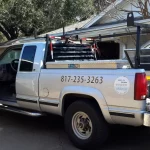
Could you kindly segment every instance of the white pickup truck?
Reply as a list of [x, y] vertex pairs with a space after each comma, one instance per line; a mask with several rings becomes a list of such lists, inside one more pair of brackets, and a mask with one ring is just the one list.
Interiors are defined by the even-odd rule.
[[64, 117], [65, 127], [71, 141], [78, 147], [84, 149], [99, 145], [106, 141], [109, 134], [109, 124], [119, 124], [135, 126], [141, 126], [143, 125], [150, 126], [150, 114], [146, 108], [147, 82], [145, 72], [143, 69], [122, 69], [123, 65], [125, 61], [115, 61], [95, 60], [94, 54], [88, 46], [80, 44], [71, 44], [59, 43], [54, 44], [47, 42], [32, 42], [30, 43], [20, 44], [8, 47], [2, 54], [0, 57], [0, 102], [1, 104], [0, 109], [31, 116], [39, 116], [51, 113], [62, 116]]

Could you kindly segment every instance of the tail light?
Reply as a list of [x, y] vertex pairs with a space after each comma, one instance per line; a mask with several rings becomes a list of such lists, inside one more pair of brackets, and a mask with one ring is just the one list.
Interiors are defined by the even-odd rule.
[[147, 83], [146, 74], [144, 73], [136, 73], [135, 78], [134, 93], [134, 100], [145, 100], [147, 95]]

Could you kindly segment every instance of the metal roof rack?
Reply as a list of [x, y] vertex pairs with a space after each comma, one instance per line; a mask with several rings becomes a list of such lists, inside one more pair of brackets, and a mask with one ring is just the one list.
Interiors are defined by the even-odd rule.
[[[93, 45], [92, 45], [95, 50], [97, 46], [96, 45], [95, 39], [93, 38], [83, 38], [79, 39], [78, 35], [72, 37], [70, 36], [59, 36], [61, 37], [52, 36], [48, 34], [47, 33], [45, 37], [42, 37], [43, 38], [47, 39], [46, 40], [46, 44], [45, 51], [44, 62], [45, 60], [44, 64], [46, 64], [46, 59], [48, 52], [49, 49], [50, 51], [52, 60], [53, 58], [53, 45], [52, 40], [63, 40], [65, 44], [69, 43], [69, 41], [75, 42], [73, 41], [79, 41], [81, 45], [82, 44], [84, 44], [81, 42], [86, 41], [92, 41], [93, 43]], [[37, 38], [41, 38], [41, 37], [37, 37]]]
[[[127, 15], [127, 27], [137, 27], [137, 31], [135, 32], [128, 33], [124, 34], [113, 34], [101, 36], [100, 34], [98, 37], [93, 37], [87, 38], [89, 37], [81, 38], [80, 40], [79, 35], [70, 34], [66, 33], [66, 35], [64, 32], [64, 35], [59, 37], [52, 36], [48, 34], [44, 37], [42, 37], [46, 39], [46, 49], [45, 58], [47, 55], [47, 53], [49, 44], [50, 44], [51, 54], [51, 56], [53, 52], [52, 45], [52, 40], [65, 40], [66, 44], [69, 40], [75, 41], [79, 40], [82, 45], [82, 41], [93, 41], [94, 45], [95, 43], [95, 46], [97, 41], [101, 41], [102, 38], [115, 37], [119, 36], [128, 35], [136, 34], [137, 38], [136, 36], [136, 46], [135, 63], [135, 68], [140, 68], [140, 37], [141, 33], [150, 33], [150, 32], [144, 32], [146, 31], [142, 32], [141, 29], [142, 28], [150, 28], [150, 25], [149, 24], [137, 23], [134, 21], [134, 17], [133, 12], [129, 12]], [[43, 38], [41, 37], [36, 37], [39, 38]], [[46, 62], [46, 58], [44, 59]]]
[[139, 23], [134, 22], [134, 16], [133, 12], [129, 12], [131, 13], [128, 13], [127, 18], [127, 25], [128, 27], [132, 26], [133, 27], [137, 27], [137, 30], [136, 35], [137, 33], [136, 42], [136, 47], [135, 62], [135, 68], [140, 68], [140, 42], [141, 28], [150, 28], [150, 25], [149, 24], [145, 24]]

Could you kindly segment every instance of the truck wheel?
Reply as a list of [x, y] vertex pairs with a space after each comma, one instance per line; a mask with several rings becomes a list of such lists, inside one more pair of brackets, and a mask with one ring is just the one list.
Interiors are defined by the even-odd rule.
[[65, 128], [71, 141], [73, 142], [76, 147], [84, 149], [88, 149], [92, 148], [93, 149], [105, 142], [108, 136], [108, 126], [101, 113], [97, 111], [97, 110], [92, 103], [85, 101], [76, 101], [70, 105], [65, 114]]

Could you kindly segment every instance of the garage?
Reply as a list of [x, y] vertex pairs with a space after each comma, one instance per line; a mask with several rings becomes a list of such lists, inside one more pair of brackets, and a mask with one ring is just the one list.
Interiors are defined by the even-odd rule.
[[97, 54], [97, 59], [100, 60], [106, 60], [104, 59], [110, 60], [115, 59], [119, 59], [120, 53], [120, 44], [113, 41], [107, 41], [105, 42], [97, 42], [97, 45], [99, 49], [98, 49], [100, 53], [99, 53], [100, 55]]

